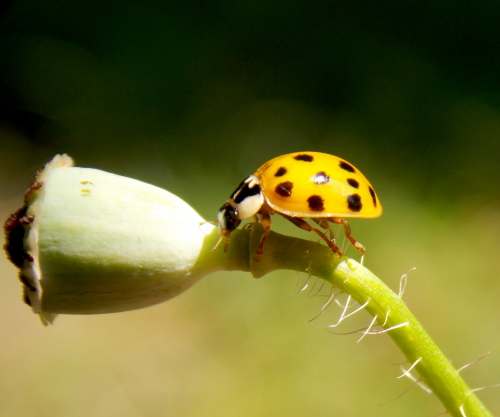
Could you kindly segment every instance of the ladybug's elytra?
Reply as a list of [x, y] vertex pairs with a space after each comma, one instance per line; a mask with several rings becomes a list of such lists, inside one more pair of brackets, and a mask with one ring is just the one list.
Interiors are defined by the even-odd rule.
[[[259, 213], [264, 230], [256, 257], [256, 262], [262, 256], [265, 242], [270, 231], [271, 222], [270, 214], [277, 213], [301, 228], [318, 234], [336, 254], [343, 256], [340, 250], [335, 244], [329, 222], [343, 225], [346, 236], [353, 245], [364, 254], [364, 247], [351, 236], [350, 227], [344, 217], [374, 218], [382, 214], [381, 204], [373, 188], [363, 174], [347, 161], [332, 155], [315, 152], [298, 152], [280, 156], [268, 161], [240, 184], [227, 201], [219, 210], [218, 215], [219, 230], [221, 237], [214, 248], [214, 251], [225, 236], [225, 250], [228, 249], [230, 233], [239, 226], [241, 220], [251, 217], [257, 222]], [[303, 220], [307, 218], [313, 220], [321, 227], [329, 231], [330, 238]]]

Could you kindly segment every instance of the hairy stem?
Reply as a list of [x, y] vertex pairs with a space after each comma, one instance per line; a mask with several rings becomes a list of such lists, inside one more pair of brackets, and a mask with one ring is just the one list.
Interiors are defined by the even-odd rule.
[[483, 417], [491, 415], [476, 395], [468, 386], [407, 307], [401, 298], [397, 295], [372, 273], [357, 262], [346, 257], [340, 258], [324, 245], [274, 233], [270, 234], [265, 247], [264, 254], [259, 262], [254, 261], [263, 229], [257, 224], [251, 230], [238, 230], [233, 232], [231, 244], [227, 254], [220, 248], [214, 252], [210, 249], [219, 237], [216, 230], [208, 236], [198, 262], [193, 271], [239, 270], [250, 271], [254, 277], [258, 278], [270, 272], [280, 269], [287, 269], [309, 273], [327, 281], [344, 293], [348, 294], [361, 305], [366, 303], [365, 310], [376, 319], [377, 324], [385, 329], [403, 325], [387, 332], [409, 362], [407, 369], [416, 363], [412, 371], [419, 373], [419, 380], [425, 383], [442, 403], [449, 415], [459, 417]]

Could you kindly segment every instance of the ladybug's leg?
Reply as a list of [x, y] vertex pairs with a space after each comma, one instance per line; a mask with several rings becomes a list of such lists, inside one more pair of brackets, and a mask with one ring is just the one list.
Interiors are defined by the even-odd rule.
[[327, 220], [323, 219], [319, 219], [313, 218], [311, 219], [318, 224], [321, 227], [328, 231], [330, 236], [330, 241], [331, 241], [335, 242], [335, 237], [333, 232], [331, 229], [329, 224]]
[[282, 215], [285, 218], [299, 227], [307, 231], [313, 231], [325, 241], [331, 249], [341, 257], [343, 256], [340, 250], [324, 233], [319, 230], [312, 227], [311, 225], [301, 218]]
[[260, 244], [256, 255], [255, 262], [259, 262], [261, 255], [262, 257], [264, 245], [270, 232], [271, 224], [271, 220], [269, 212], [263, 209], [262, 208], [260, 212], [261, 216], [261, 221], [265, 231], [264, 232], [261, 237]]
[[258, 217], [259, 216], [255, 215], [253, 217], [254, 222], [245, 224], [242, 228], [243, 230], [250, 229], [254, 226], [254, 224], [258, 223], [259, 221]]
[[354, 245], [357, 250], [361, 251], [362, 255], [366, 253], [363, 245], [359, 242], [354, 239], [351, 235], [351, 231], [350, 226], [347, 221], [341, 218], [329, 218], [328, 220], [334, 223], [338, 224], [343, 225], [344, 229], [345, 235], [350, 242]]

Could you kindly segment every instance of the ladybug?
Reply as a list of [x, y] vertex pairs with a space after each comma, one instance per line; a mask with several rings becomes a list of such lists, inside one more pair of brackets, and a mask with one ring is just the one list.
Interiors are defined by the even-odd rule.
[[[372, 186], [361, 172], [350, 163], [336, 156], [315, 152], [298, 152], [279, 156], [265, 163], [251, 175], [241, 182], [224, 205], [219, 209], [218, 216], [219, 231], [221, 236], [213, 250], [217, 248], [222, 239], [226, 238], [224, 250], [228, 248], [231, 232], [237, 228], [243, 219], [253, 217], [257, 223], [259, 213], [264, 230], [255, 261], [259, 261], [263, 253], [264, 245], [270, 232], [271, 220], [270, 215], [276, 213], [280, 215], [302, 229], [314, 232], [321, 237], [334, 252], [343, 257], [340, 250], [336, 245], [329, 223], [333, 223], [343, 225], [346, 238], [364, 255], [364, 246], [352, 237], [349, 224], [343, 217], [375, 218], [382, 214], [381, 204]], [[305, 219], [310, 219], [328, 232], [330, 237], [320, 230], [311, 226]]]

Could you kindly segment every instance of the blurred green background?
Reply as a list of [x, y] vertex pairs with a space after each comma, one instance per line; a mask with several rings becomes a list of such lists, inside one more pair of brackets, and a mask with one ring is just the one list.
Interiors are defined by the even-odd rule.
[[[0, 216], [4, 218], [19, 205], [32, 173], [56, 153], [69, 153], [80, 166], [94, 167], [149, 182], [179, 195], [209, 221], [241, 180], [273, 156], [296, 151], [321, 151], [343, 157], [359, 168], [376, 188], [385, 210], [381, 219], [352, 221], [353, 235], [369, 248], [364, 264], [397, 292], [401, 275], [414, 266], [406, 293], [406, 303], [457, 368], [479, 357], [500, 343], [500, 274], [498, 269], [500, 241], [500, 2], [459, 3], [450, 1], [393, 2], [389, 1], [146, 1], [142, 2], [21, 0], [0, 6]], [[0, 258], [0, 416], [300, 416], [434, 416], [444, 411], [437, 399], [416, 388], [388, 405], [412, 383], [398, 378], [403, 357], [386, 335], [367, 337], [357, 345], [357, 336], [335, 336], [323, 330], [338, 319], [340, 307], [333, 307], [311, 324], [325, 298], [294, 294], [295, 271], [282, 271], [257, 280], [244, 273], [214, 273], [174, 300], [145, 310], [104, 316], [60, 316], [53, 327], [44, 328], [23, 302], [15, 268]], [[500, 383], [499, 350], [462, 373], [473, 388]], [[500, 414], [499, 388], [478, 393], [493, 414]], [[338, 329], [347, 332], [366, 326], [372, 319], [363, 311]], [[273, 218], [273, 230], [312, 238], [281, 219]], [[359, 260], [352, 246], [348, 254]]]

